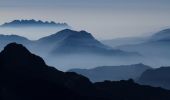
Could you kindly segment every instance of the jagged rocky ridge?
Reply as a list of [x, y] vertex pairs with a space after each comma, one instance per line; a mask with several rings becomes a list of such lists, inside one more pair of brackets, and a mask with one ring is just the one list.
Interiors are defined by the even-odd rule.
[[1, 27], [65, 27], [69, 28], [70, 26], [66, 23], [57, 23], [53, 21], [49, 22], [50, 21], [43, 21], [39, 20], [37, 21], [33, 19], [29, 20], [13, 20], [13, 21], [2, 24]]

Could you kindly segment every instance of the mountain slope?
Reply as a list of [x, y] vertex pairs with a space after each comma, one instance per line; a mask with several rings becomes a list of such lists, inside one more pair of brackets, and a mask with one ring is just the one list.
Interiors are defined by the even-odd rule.
[[150, 67], [142, 64], [135, 64], [135, 65], [113, 66], [108, 66], [98, 67], [91, 69], [72, 69], [68, 71], [71, 72], [75, 72], [79, 74], [83, 75], [87, 77], [92, 81], [94, 82], [98, 82], [106, 80], [118, 81], [121, 80], [135, 79], [139, 78], [142, 73], [148, 69], [150, 69]]
[[149, 38], [149, 40], [148, 40], [143, 43], [141, 43], [133, 45], [124, 45], [116, 47], [118, 49], [119, 49], [131, 52], [138, 52], [145, 57], [143, 61], [143, 63], [148, 64], [146, 65], [157, 66], [168, 66], [170, 64], [169, 62], [170, 54], [169, 50], [170, 48], [169, 43], [170, 45], [170, 29], [166, 29], [164, 30], [163, 30], [154, 34], [154, 35]]
[[[96, 53], [103, 55], [101, 54], [105, 54], [126, 55], [135, 55], [135, 53], [124, 52], [124, 51], [119, 50], [115, 50], [110, 47], [103, 44], [94, 38], [91, 34], [86, 32], [87, 31], [79, 31], [81, 32], [70, 30], [71, 29], [66, 29], [47, 37], [42, 38], [37, 41], [38, 44], [45, 45], [50, 45], [47, 47], [51, 48], [51, 52], [53, 55], [58, 54], [77, 53], [75, 54], [82, 53]], [[50, 46], [54, 45], [53, 46], [53, 47]], [[137, 56], [137, 53], [136, 54]]]
[[153, 86], [160, 87], [168, 89], [170, 89], [170, 67], [160, 67], [162, 68], [152, 69], [148, 70], [143, 73], [139, 79], [138, 82], [142, 84], [145, 84]]
[[[2, 91], [0, 95], [3, 95], [4, 100], [9, 100], [13, 98], [13, 100], [20, 100], [24, 99], [28, 100], [33, 99], [31, 100], [41, 99], [45, 100], [49, 99], [53, 100], [57, 98], [61, 98], [66, 99], [70, 98], [72, 100], [77, 99], [73, 96], [81, 97], [79, 93], [82, 93], [86, 95], [86, 90], [84, 87], [88, 88], [87, 87], [91, 88], [92, 84], [88, 79], [82, 76], [78, 75], [74, 73], [64, 73], [52, 67], [47, 66], [43, 60], [43, 59], [38, 56], [35, 55], [30, 53], [26, 48], [21, 45], [13, 43], [8, 45], [4, 48], [4, 49], [0, 54], [0, 61], [1, 75], [2, 83], [0, 87]], [[82, 84], [78, 85], [76, 85], [80, 83], [83, 82]], [[76, 91], [80, 91], [77, 94]], [[65, 97], [66, 94], [69, 97]], [[75, 84], [77, 87], [74, 87]], [[17, 53], [20, 52], [19, 54]]]
[[16, 36], [10, 35], [4, 35], [0, 36], [2, 39], [0, 40], [1, 44], [0, 47], [2, 48], [7, 44], [12, 42], [16, 42], [22, 44], [23, 44], [32, 52], [37, 54], [41, 56], [45, 59], [48, 64], [56, 66], [59, 65], [61, 70], [67, 70], [71, 68], [80, 66], [85, 67], [101, 66], [108, 65], [128, 64], [137, 63], [135, 60], [141, 57], [141, 55], [135, 52], [126, 52], [118, 49], [114, 49], [101, 43], [101, 42], [97, 40], [89, 33], [85, 31], [74, 31], [69, 29], [65, 29], [65, 30], [60, 31], [55, 34], [41, 38], [41, 39], [33, 41], [31, 41], [25, 38], [15, 35]]
[[0, 50], [1, 50], [8, 44], [12, 42], [15, 42], [26, 45], [28, 45], [33, 41], [28, 40], [27, 38], [16, 35], [0, 35]]
[[170, 29], [166, 29], [161, 31], [160, 31], [154, 34], [151, 38], [152, 41], [157, 41], [166, 40], [170, 40]]
[[[48, 63], [48, 64], [56, 66], [59, 65], [59, 67], [58, 68], [65, 71], [72, 68], [81, 66], [82, 68], [87, 67], [99, 66], [110, 65], [127, 64], [138, 63], [140, 62], [134, 61], [137, 59], [141, 57], [141, 55], [135, 52], [126, 52], [118, 49], [114, 49], [101, 43], [101, 42], [97, 40], [89, 33], [85, 31], [74, 31], [69, 29], [65, 29], [52, 35], [42, 38], [37, 41], [36, 40], [35, 46], [33, 51], [38, 51], [34, 53], [41, 55], [45, 58]], [[44, 56], [44, 54], [48, 54], [46, 55]]]
[[108, 40], [105, 40], [101, 41], [103, 44], [113, 47], [113, 48], [118, 46], [125, 45], [130, 45], [139, 44], [144, 42], [148, 40], [148, 37], [128, 37], [126, 38], [120, 38]]
[[114, 82], [108, 81], [97, 83], [91, 83], [86, 77], [79, 75], [75, 73], [66, 72], [66, 73], [60, 71], [52, 67], [46, 65], [42, 58], [33, 54], [20, 44], [14, 43], [7, 45], [4, 49], [0, 54], [0, 76], [1, 80], [0, 87], [0, 98], [3, 100], [38, 100], [36, 99], [45, 100], [55, 100], [59, 99], [64, 100], [114, 100], [112, 99], [120, 100], [124, 99], [129, 100], [170, 100], [170, 91], [159, 88], [155, 88], [147, 86], [142, 86], [135, 83], [131, 80], [127, 81], [122, 81]]

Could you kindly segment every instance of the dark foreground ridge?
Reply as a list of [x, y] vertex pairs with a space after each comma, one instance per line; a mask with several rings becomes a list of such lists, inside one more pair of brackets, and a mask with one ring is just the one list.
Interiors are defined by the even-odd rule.
[[125, 81], [120, 81], [114, 82], [108, 81], [97, 83], [91, 83], [88, 78], [82, 76], [75, 73], [69, 72], [64, 73], [52, 67], [46, 65], [42, 58], [33, 54], [27, 50], [24, 46], [14, 43], [10, 43], [12, 44], [8, 44], [0, 54], [0, 79], [1, 77], [0, 86], [0, 99], [3, 100], [170, 100], [170, 91], [159, 88], [155, 88], [148, 86], [142, 86], [135, 83], [131, 80]]

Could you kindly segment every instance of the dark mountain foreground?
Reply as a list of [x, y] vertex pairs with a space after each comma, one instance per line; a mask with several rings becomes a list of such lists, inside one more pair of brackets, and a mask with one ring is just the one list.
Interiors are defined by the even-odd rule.
[[24, 46], [14, 43], [10, 43], [12, 44], [8, 44], [0, 54], [0, 80], [1, 78], [0, 85], [0, 99], [3, 100], [170, 100], [170, 91], [159, 88], [149, 87], [151, 86], [145, 86], [139, 85], [133, 82], [133, 80], [113, 82], [109, 81], [102, 82], [96, 83], [91, 83], [88, 78], [71, 72], [67, 72], [65, 73], [58, 70], [45, 64], [42, 58], [33, 54], [27, 50]]

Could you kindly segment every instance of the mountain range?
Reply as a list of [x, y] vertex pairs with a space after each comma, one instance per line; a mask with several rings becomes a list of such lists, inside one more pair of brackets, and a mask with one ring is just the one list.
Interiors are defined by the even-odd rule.
[[109, 56], [113, 54], [114, 55], [123, 55], [121, 56], [130, 55], [136, 54], [134, 53], [130, 53], [116, 49], [112, 49], [112, 48], [103, 44], [97, 40], [89, 33], [85, 31], [74, 31], [69, 29], [65, 29], [65, 30], [60, 31], [55, 34], [42, 38], [37, 41], [36, 41], [38, 45], [42, 45], [46, 47], [46, 46], [51, 45], [53, 45], [52, 50], [50, 50], [53, 55], [58, 54], [74, 54], [72, 53], [80, 54], [84, 53], [99, 54], [104, 55], [108, 54]]
[[170, 42], [170, 29], [167, 29], [160, 31], [149, 37], [148, 38], [147, 40], [142, 43], [126, 45], [122, 45], [115, 47], [115, 49], [126, 50], [124, 51], [132, 52], [136, 52], [140, 53], [144, 57], [143, 61], [140, 62], [144, 62], [142, 63], [152, 66], [158, 67], [163, 66], [169, 66], [170, 62], [169, 64], [170, 52], [169, 53], [170, 45], [169, 47]]
[[1, 51], [3, 47], [9, 43], [14, 42], [20, 43], [26, 46], [30, 51], [39, 55], [43, 57], [44, 59], [49, 65], [57, 66], [61, 67], [59, 69], [65, 71], [69, 69], [81, 67], [82, 69], [85, 68], [93, 68], [99, 66], [107, 66], [128, 65], [132, 64], [141, 63], [154, 67], [167, 66], [170, 64], [169, 62], [170, 54], [168, 50], [170, 49], [169, 44], [168, 35], [166, 34], [170, 34], [170, 29], [163, 30], [151, 36], [141, 40], [143, 42], [138, 42], [137, 44], [123, 45], [115, 47], [114, 48], [110, 46], [104, 44], [93, 37], [92, 34], [85, 31], [76, 31], [68, 29], [64, 29], [56, 33], [33, 41], [23, 37], [15, 35], [0, 35], [0, 49]]
[[[43, 57], [50, 65], [59, 66], [64, 70], [68, 70], [74, 66], [76, 67], [80, 66], [85, 67], [89, 66], [89, 67], [109, 64], [110, 66], [113, 62], [114, 59], [116, 63], [120, 63], [124, 62], [128, 63], [132, 63], [134, 61], [130, 58], [135, 58], [135, 59], [141, 56], [141, 55], [135, 52], [128, 52], [117, 49], [114, 49], [101, 43], [101, 42], [97, 40], [89, 33], [85, 31], [74, 31], [69, 29], [65, 29], [49, 36], [44, 37], [37, 40], [32, 41], [27, 39], [26, 38], [14, 35], [9, 36], [1, 35], [0, 38], [2, 38], [6, 37], [5, 39], [1, 39], [0, 42], [2, 42], [1, 49], [6, 45], [11, 42], [15, 42], [23, 44], [31, 51]], [[121, 62], [120, 58], [121, 59], [123, 60]], [[10, 39], [13, 38], [15, 39]], [[18, 41], [21, 40], [23, 41]]]
[[119, 46], [126, 45], [130, 45], [139, 44], [145, 42], [150, 38], [146, 37], [127, 37], [125, 38], [119, 38], [107, 40], [102, 40], [101, 42], [106, 45], [113, 47], [113, 48]]
[[43, 21], [39, 20], [37, 21], [33, 19], [29, 20], [13, 20], [13, 21], [2, 24], [1, 27], [62, 27], [69, 28], [70, 26], [66, 23], [55, 23], [54, 21], [48, 22], [50, 21]]
[[78, 74], [71, 72], [63, 72], [56, 69], [47, 65], [42, 58], [32, 53], [21, 44], [11, 43], [6, 46], [0, 53], [0, 76], [1, 80], [0, 85], [0, 96], [1, 100], [37, 100], [37, 99], [44, 100], [54, 100], [58, 99], [65, 100], [114, 100], [112, 99], [121, 100], [163, 100], [170, 100], [170, 91], [164, 89], [147, 86], [139, 85], [133, 82], [133, 80], [123, 81], [118, 81], [116, 82], [112, 81], [108, 81], [95, 83], [91, 83], [88, 78]]
[[98, 67], [90, 69], [72, 69], [67, 72], [75, 72], [82, 75], [87, 77], [93, 82], [99, 82], [107, 80], [117, 81], [124, 80], [133, 79], [135, 80], [139, 78], [143, 72], [149, 69], [150, 69], [152, 68], [143, 64], [136, 64], [132, 65], [128, 65], [112, 66], [106, 66]]
[[1, 50], [8, 44], [12, 42], [15, 42], [26, 45], [31, 43], [31, 41], [24, 37], [16, 35], [0, 35], [0, 50]]

